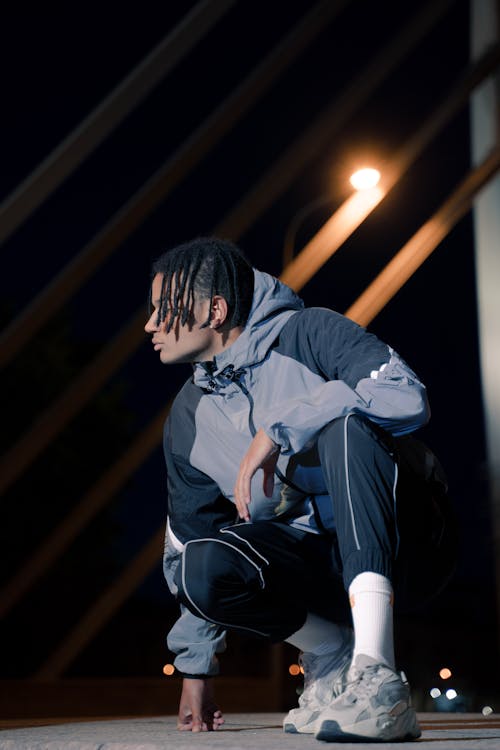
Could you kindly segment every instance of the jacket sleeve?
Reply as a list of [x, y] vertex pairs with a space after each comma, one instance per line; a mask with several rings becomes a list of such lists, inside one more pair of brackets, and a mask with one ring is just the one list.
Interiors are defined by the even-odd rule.
[[[175, 653], [174, 666], [182, 674], [204, 676], [213, 676], [219, 673], [219, 666], [217, 655], [226, 649], [225, 630], [221, 627], [216, 625], [194, 615], [181, 604], [180, 609], [181, 614], [167, 635], [167, 643], [169, 650]], [[180, 562], [182, 551], [170, 529], [170, 525], [167, 519], [163, 563], [163, 568], [166, 581], [173, 595], [177, 596], [177, 587], [175, 583], [175, 573]]]
[[219, 663], [216, 655], [223, 652], [226, 648], [225, 631], [220, 627], [195, 616], [181, 604], [181, 615], [169, 632], [167, 639], [168, 648], [175, 654], [174, 667], [183, 675], [203, 677], [217, 675], [219, 671]]
[[[174, 423], [169, 419], [165, 425], [164, 450], [167, 469], [168, 508], [163, 563], [164, 575], [170, 590], [175, 597], [178, 593], [174, 575], [180, 563], [185, 541], [214, 533], [221, 526], [235, 521], [235, 506], [221, 495], [219, 488], [209, 477], [192, 467], [183, 449], [182, 425], [177, 428], [174, 414]], [[182, 675], [210, 676], [218, 674], [219, 670], [217, 655], [225, 650], [225, 629], [194, 615], [181, 604], [180, 616], [167, 635], [167, 646], [176, 656], [173, 664]]]
[[269, 413], [261, 426], [273, 441], [280, 445], [283, 454], [290, 455], [301, 451], [313, 443], [321, 429], [333, 420], [353, 412], [363, 414], [395, 435], [408, 434], [428, 422], [430, 411], [425, 387], [403, 359], [385, 343], [352, 321], [330, 310], [319, 308], [310, 308], [294, 316], [283, 330], [278, 347], [285, 355], [296, 359], [321, 376], [316, 385], [299, 397], [287, 400]]

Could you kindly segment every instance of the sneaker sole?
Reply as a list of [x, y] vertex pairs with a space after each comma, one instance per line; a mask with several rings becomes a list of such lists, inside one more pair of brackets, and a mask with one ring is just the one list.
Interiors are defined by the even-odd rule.
[[309, 734], [314, 735], [316, 728], [316, 720], [319, 714], [319, 712], [314, 716], [312, 717], [310, 721], [302, 725], [296, 724], [289, 722], [284, 721], [283, 728], [284, 732], [288, 733], [297, 734]]
[[395, 718], [386, 713], [385, 718], [391, 725], [383, 728], [376, 725], [383, 718], [383, 714], [376, 719], [371, 719], [342, 727], [334, 720], [324, 720], [315, 736], [317, 740], [332, 742], [370, 741], [374, 742], [405, 741], [417, 739], [422, 735], [413, 709], [411, 708]]
[[[294, 709], [283, 719], [283, 729], [285, 733], [300, 734], [310, 734], [314, 735], [317, 725], [317, 721], [321, 712], [320, 710], [312, 711], [307, 711], [298, 709]], [[306, 716], [301, 716], [302, 712]]]

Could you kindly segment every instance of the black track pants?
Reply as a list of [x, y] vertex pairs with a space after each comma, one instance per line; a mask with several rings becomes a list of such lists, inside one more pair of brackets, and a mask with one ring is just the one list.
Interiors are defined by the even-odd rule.
[[238, 524], [224, 529], [209, 538], [193, 540], [186, 545], [177, 575], [180, 599], [194, 614], [224, 626], [282, 641], [300, 628], [310, 610], [337, 622], [347, 622], [350, 616], [346, 591], [356, 574], [367, 571], [380, 573], [394, 581], [396, 608], [406, 610], [422, 606], [442, 588], [453, 572], [456, 555], [455, 527], [444, 486], [429, 469], [426, 475], [415, 469], [415, 446], [422, 445], [410, 439], [395, 440], [369, 421], [355, 414], [328, 424], [318, 439], [318, 453], [328, 494], [332, 498], [336, 532], [316, 535], [293, 528], [277, 520]]

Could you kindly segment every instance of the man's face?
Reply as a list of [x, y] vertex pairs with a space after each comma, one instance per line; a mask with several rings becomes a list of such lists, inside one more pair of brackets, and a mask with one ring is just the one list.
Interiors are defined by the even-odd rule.
[[190, 315], [186, 324], [182, 326], [178, 316], [170, 331], [166, 331], [169, 313], [167, 309], [166, 320], [158, 323], [158, 315], [161, 302], [162, 274], [158, 274], [153, 278], [152, 289], [152, 295], [153, 311], [145, 326], [145, 332], [152, 334], [152, 341], [155, 351], [159, 352], [161, 362], [165, 364], [182, 363], [188, 363], [211, 360], [216, 352], [215, 332], [209, 327], [199, 328], [208, 318], [210, 303], [208, 299], [199, 301], [195, 298], [192, 314]]

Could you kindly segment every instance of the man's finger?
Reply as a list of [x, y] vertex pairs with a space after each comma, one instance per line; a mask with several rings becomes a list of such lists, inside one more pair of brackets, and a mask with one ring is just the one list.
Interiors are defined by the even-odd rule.
[[234, 492], [236, 504], [240, 518], [246, 521], [250, 520], [250, 515], [248, 509], [248, 505], [251, 501], [250, 488], [250, 479], [246, 477], [241, 468], [237, 478]]

